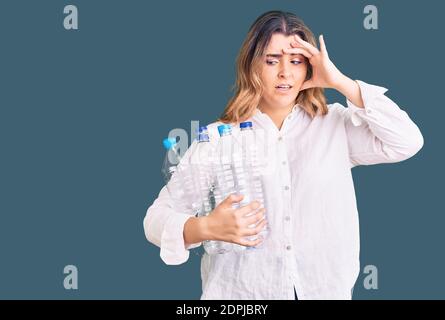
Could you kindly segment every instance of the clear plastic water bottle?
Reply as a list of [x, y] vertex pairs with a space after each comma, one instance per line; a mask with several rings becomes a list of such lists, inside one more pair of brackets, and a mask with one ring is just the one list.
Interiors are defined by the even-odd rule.
[[[200, 199], [201, 206], [199, 212], [199, 216], [207, 216], [215, 207], [216, 202], [215, 197], [215, 184], [216, 184], [213, 173], [215, 161], [216, 151], [210, 141], [207, 127], [204, 126], [199, 128], [198, 138], [198, 142], [195, 147], [191, 152], [190, 158], [189, 158], [191, 170], [197, 183]], [[203, 243], [203, 247], [208, 254], [225, 253], [226, 251], [221, 249], [223, 246], [220, 241], [206, 240]]]
[[[239, 181], [238, 188], [240, 189], [240, 193], [244, 193], [246, 198], [249, 203], [254, 200], [260, 202], [260, 207], [258, 210], [265, 207], [265, 203], [264, 190], [261, 177], [261, 172], [260, 168], [261, 164], [261, 159], [259, 159], [258, 144], [259, 142], [255, 133], [252, 122], [248, 121], [240, 123], [240, 131], [239, 138], [241, 146], [241, 151], [243, 179]], [[267, 224], [259, 234], [264, 240], [267, 236], [268, 232]], [[261, 247], [262, 242], [255, 247], [248, 247], [251, 248]], [[249, 239], [254, 240], [258, 237], [254, 236]], [[250, 226], [254, 227], [255, 225]]]
[[196, 179], [201, 202], [200, 215], [208, 215], [213, 210], [212, 205], [214, 201], [210, 195], [214, 185], [212, 170], [215, 154], [214, 148], [210, 141], [207, 126], [201, 126], [199, 129], [196, 147], [191, 152], [190, 163], [195, 180]]
[[179, 152], [176, 138], [167, 138], [162, 141], [164, 146], [167, 151], [166, 153], [161, 171], [163, 174], [167, 189], [172, 199], [175, 211], [197, 216], [200, 210], [201, 203], [200, 202], [199, 194], [196, 190], [195, 182], [193, 178], [193, 174], [189, 166], [182, 161], [182, 158]]
[[[221, 199], [216, 199], [221, 201], [233, 194], [237, 194], [236, 179], [237, 171], [240, 165], [240, 153], [241, 148], [232, 134], [232, 127], [228, 124], [224, 124], [217, 127], [220, 137], [217, 148], [217, 162], [216, 166], [217, 190], [218, 191], [217, 198], [221, 197]], [[231, 251], [239, 252], [244, 251], [246, 247], [238, 244], [222, 242], [223, 245], [221, 253]], [[235, 208], [239, 208], [240, 204], [236, 203], [232, 205]]]

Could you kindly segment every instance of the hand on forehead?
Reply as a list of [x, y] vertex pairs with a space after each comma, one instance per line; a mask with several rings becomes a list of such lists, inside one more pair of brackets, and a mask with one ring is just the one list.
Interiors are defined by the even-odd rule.
[[272, 36], [268, 46], [266, 49], [266, 54], [275, 55], [291, 55], [289, 54], [296, 55], [302, 55], [297, 53], [298, 54], [288, 52], [285, 50], [290, 49], [291, 49], [298, 45], [295, 39], [295, 35], [286, 36], [286, 35], [281, 34], [277, 33]]

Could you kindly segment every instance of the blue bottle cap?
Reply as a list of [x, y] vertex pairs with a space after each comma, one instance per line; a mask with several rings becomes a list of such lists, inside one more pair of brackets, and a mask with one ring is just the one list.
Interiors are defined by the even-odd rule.
[[240, 123], [240, 127], [241, 129], [248, 128], [252, 128], [252, 123], [251, 121], [248, 121]]
[[209, 137], [207, 133], [200, 133], [198, 136], [198, 142], [208, 142], [210, 141]]
[[176, 138], [174, 137], [169, 137], [165, 139], [164, 138], [163, 143], [164, 147], [168, 150], [170, 150], [173, 146], [177, 144]]
[[209, 142], [210, 140], [209, 138], [207, 126], [202, 126], [198, 128], [198, 136], [197, 138], [198, 142]]
[[218, 133], [219, 131], [220, 136], [222, 136], [227, 133], [230, 133], [231, 131], [231, 126], [228, 124], [222, 124], [217, 127], [218, 129]]

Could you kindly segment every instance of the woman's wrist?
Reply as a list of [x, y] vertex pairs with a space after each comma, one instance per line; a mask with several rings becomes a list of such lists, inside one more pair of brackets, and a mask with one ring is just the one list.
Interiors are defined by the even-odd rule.
[[337, 79], [333, 85], [333, 87], [332, 88], [338, 91], [343, 94], [344, 94], [345, 90], [348, 86], [350, 86], [352, 79], [351, 79], [347, 76], [343, 74], [341, 74], [341, 75], [337, 77]]
[[341, 78], [342, 80], [337, 83], [335, 89], [345, 96], [346, 98], [356, 106], [362, 108], [364, 107], [364, 103], [361, 94], [361, 90], [359, 85], [357, 81], [353, 80], [346, 76], [342, 76]]
[[198, 219], [200, 234], [201, 241], [208, 240], [213, 240], [211, 229], [211, 218], [208, 216], [202, 216], [198, 218]]
[[190, 217], [186, 222], [184, 226], [183, 235], [185, 244], [188, 245], [201, 242], [207, 240], [211, 240], [212, 236], [211, 235], [209, 220], [207, 216], [200, 217]]

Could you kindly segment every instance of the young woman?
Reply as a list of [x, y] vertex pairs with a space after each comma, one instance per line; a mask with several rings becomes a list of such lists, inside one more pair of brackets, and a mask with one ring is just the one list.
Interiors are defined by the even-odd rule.
[[[242, 201], [242, 195], [228, 197], [206, 217], [196, 217], [174, 211], [165, 186], [148, 210], [144, 222], [145, 233], [148, 240], [161, 248], [161, 257], [168, 264], [180, 264], [188, 259], [190, 249], [198, 246], [205, 240], [220, 240], [247, 246], [255, 246], [261, 242], [261, 237], [254, 241], [245, 240], [259, 233], [267, 222], [270, 232], [259, 250], [249, 250], [249, 254], [232, 252], [220, 255], [203, 255], [201, 262], [203, 299], [295, 299], [295, 290], [299, 299], [351, 299], [353, 287], [359, 273], [359, 223], [351, 168], [355, 166], [398, 162], [410, 158], [423, 147], [423, 136], [414, 122], [394, 102], [383, 94], [388, 90], [358, 80], [354, 81], [339, 71], [329, 57], [323, 35], [319, 39], [319, 49], [312, 33], [298, 17], [291, 13], [272, 11], [261, 15], [251, 27], [239, 53], [237, 67], [236, 91], [219, 121], [209, 126], [211, 136], [217, 140], [216, 126], [222, 123], [237, 124], [246, 120], [252, 121], [254, 127], [264, 129], [272, 139], [268, 146], [272, 170], [263, 176], [267, 208], [259, 211], [257, 201], [235, 210], [232, 204]], [[322, 88], [333, 88], [346, 97], [347, 108], [338, 103], [327, 105]], [[256, 228], [248, 228], [253, 223], [258, 223]]]

